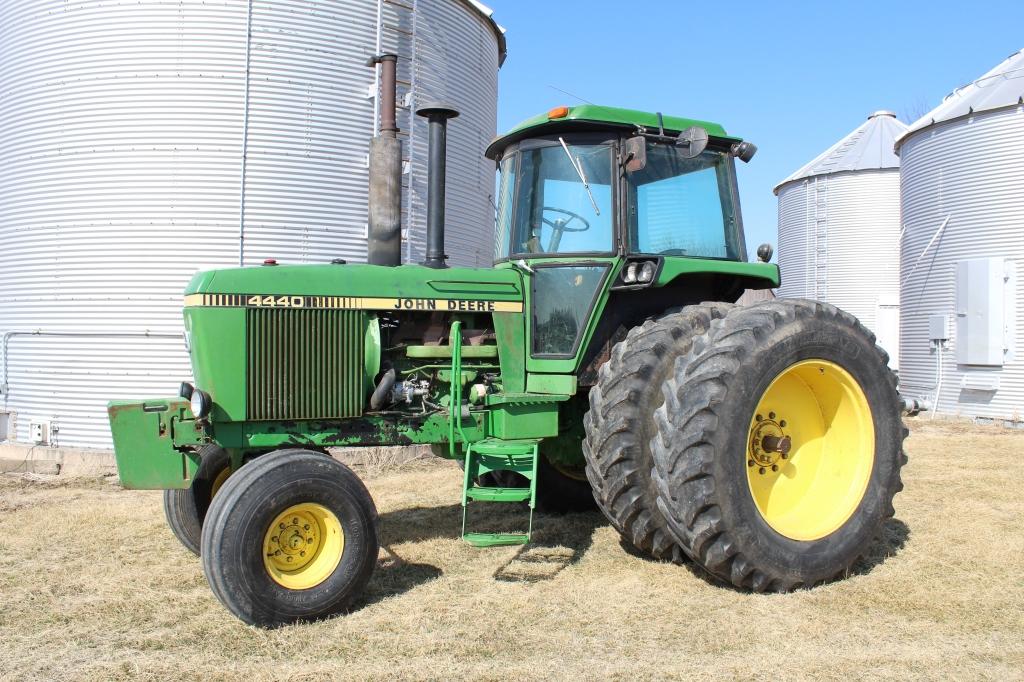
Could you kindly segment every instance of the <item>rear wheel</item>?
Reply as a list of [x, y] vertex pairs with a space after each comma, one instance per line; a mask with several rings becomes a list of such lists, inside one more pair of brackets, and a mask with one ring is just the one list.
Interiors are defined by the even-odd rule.
[[175, 537], [192, 553], [199, 555], [202, 525], [212, 500], [218, 493], [224, 483], [231, 474], [230, 457], [226, 450], [212, 444], [203, 447], [200, 451], [200, 464], [190, 488], [165, 490], [163, 494], [163, 506], [167, 523]]
[[590, 408], [584, 419], [586, 434], [583, 444], [586, 461], [586, 473], [599, 507], [616, 529], [638, 549], [661, 559], [679, 560], [681, 553], [656, 505], [657, 493], [651, 478], [653, 463], [649, 444], [656, 431], [653, 414], [663, 400], [660, 387], [672, 371], [676, 359], [688, 352], [695, 336], [706, 332], [712, 320], [722, 317], [732, 306], [726, 303], [704, 303], [687, 307], [635, 327], [612, 350], [610, 359], [600, 368], [598, 382], [590, 392]]
[[698, 338], [664, 386], [665, 400], [656, 415], [658, 432], [652, 443], [659, 508], [683, 550], [711, 574], [734, 585], [759, 591], [786, 591], [827, 581], [844, 573], [865, 552], [885, 521], [894, 514], [892, 499], [901, 488], [902, 442], [905, 437], [895, 379], [873, 337], [854, 317], [830, 305], [803, 300], [780, 300], [735, 309]]
[[378, 553], [378, 516], [373, 502], [364, 485], [352, 471], [338, 461], [309, 450], [283, 450], [260, 456], [229, 479], [213, 503], [202, 536], [203, 569], [213, 592], [226, 608], [247, 624], [269, 627], [321, 618], [342, 612], [362, 592], [374, 569]]

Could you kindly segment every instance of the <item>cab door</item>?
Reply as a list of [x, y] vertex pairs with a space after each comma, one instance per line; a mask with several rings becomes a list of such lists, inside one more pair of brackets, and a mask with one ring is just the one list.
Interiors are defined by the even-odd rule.
[[531, 372], [570, 373], [575, 372], [581, 351], [603, 309], [606, 298], [607, 281], [614, 259], [585, 261], [532, 263], [533, 272], [529, 278], [528, 299], [529, 318], [527, 339], [529, 344], [527, 368]]

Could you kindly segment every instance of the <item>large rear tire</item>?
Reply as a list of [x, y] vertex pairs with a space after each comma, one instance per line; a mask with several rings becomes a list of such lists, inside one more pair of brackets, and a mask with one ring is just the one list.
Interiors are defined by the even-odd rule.
[[895, 378], [872, 334], [852, 316], [830, 305], [804, 300], [780, 300], [734, 309], [698, 339], [664, 386], [665, 402], [656, 412], [658, 432], [652, 443], [659, 507], [680, 547], [713, 576], [745, 589], [782, 592], [815, 585], [843, 575], [868, 548], [886, 520], [894, 515], [893, 497], [902, 487], [899, 470], [906, 459], [901, 447], [905, 435]]
[[663, 401], [660, 387], [671, 373], [676, 359], [688, 353], [694, 337], [707, 331], [712, 320], [722, 317], [733, 305], [725, 303], [702, 303], [650, 320], [630, 330], [625, 339], [614, 346], [609, 360], [599, 369], [598, 384], [590, 390], [590, 409], [584, 417], [586, 436], [583, 443], [587, 476], [599, 507], [615, 528], [639, 550], [660, 559], [680, 560], [681, 553], [656, 503], [657, 492], [651, 478], [653, 463], [649, 444], [656, 431], [653, 414]]
[[194, 554], [199, 555], [202, 526], [211, 502], [231, 473], [229, 452], [211, 443], [200, 450], [200, 464], [190, 488], [165, 490], [163, 494], [163, 506], [167, 523], [173, 533], [183, 546]]
[[214, 594], [228, 610], [247, 624], [268, 627], [323, 618], [344, 611], [364, 588], [376, 564], [378, 552], [378, 516], [373, 502], [364, 485], [348, 467], [316, 451], [290, 449], [259, 456], [228, 480], [211, 506], [202, 536], [202, 560], [204, 572]]

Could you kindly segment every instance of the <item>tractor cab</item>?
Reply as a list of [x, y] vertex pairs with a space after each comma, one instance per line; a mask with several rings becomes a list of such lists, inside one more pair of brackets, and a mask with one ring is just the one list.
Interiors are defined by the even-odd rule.
[[[575, 371], [580, 365], [568, 366], [587, 338], [589, 322], [600, 316], [606, 328], [596, 331], [589, 356], [591, 371], [580, 378], [586, 383], [617, 327], [628, 328], [658, 311], [700, 300], [735, 300], [745, 288], [763, 288], [777, 284], [777, 266], [747, 261], [736, 179], [735, 159], [750, 160], [755, 146], [727, 134], [719, 124], [616, 108], [583, 105], [557, 108], [524, 122], [492, 143], [485, 153], [497, 162], [499, 174], [496, 208], [495, 267], [513, 267], [527, 274], [532, 323], [530, 367], [538, 371]], [[607, 307], [607, 316], [594, 307]]]
[[[497, 160], [500, 173], [497, 207], [495, 261], [560, 257], [645, 255], [650, 257], [681, 256], [738, 261], [746, 260], [733, 160], [739, 151], [751, 156], [752, 145], [730, 137], [716, 124], [684, 119], [660, 117], [659, 127], [652, 130], [639, 123], [652, 115], [591, 105], [554, 109], [542, 120], [531, 119], [489, 146], [487, 154]], [[665, 129], [666, 124], [682, 130]]]

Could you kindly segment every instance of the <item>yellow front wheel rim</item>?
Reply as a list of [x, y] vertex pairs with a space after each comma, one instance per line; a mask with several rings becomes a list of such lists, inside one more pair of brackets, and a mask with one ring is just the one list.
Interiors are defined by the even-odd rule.
[[825, 537], [843, 526], [856, 511], [867, 489], [874, 461], [874, 426], [870, 407], [862, 387], [848, 372], [835, 363], [818, 359], [799, 362], [787, 368], [772, 381], [760, 399], [751, 420], [745, 456], [749, 488], [761, 517], [778, 533], [793, 540], [810, 541]]
[[288, 589], [298, 590], [312, 588], [326, 580], [339, 565], [344, 549], [344, 532], [337, 516], [324, 506], [314, 503], [302, 503], [289, 507], [275, 517], [265, 532], [263, 547], [264, 565], [271, 578], [280, 585]]
[[211, 500], [216, 496], [220, 489], [232, 473], [230, 466], [227, 466], [219, 472], [212, 482], [211, 487]]

